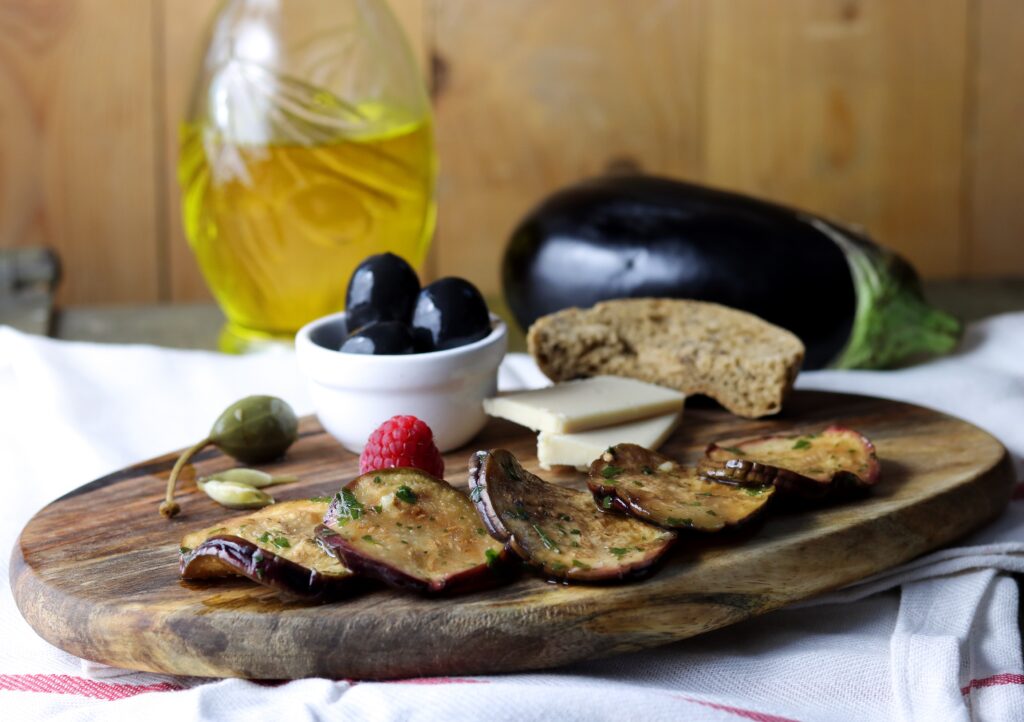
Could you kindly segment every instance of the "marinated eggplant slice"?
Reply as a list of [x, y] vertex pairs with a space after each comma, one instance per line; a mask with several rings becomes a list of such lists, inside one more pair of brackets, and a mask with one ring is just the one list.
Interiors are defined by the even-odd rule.
[[247, 515], [229, 519], [215, 526], [187, 534], [180, 543], [180, 573], [183, 579], [201, 579], [239, 575], [286, 592], [302, 596], [313, 596], [336, 591], [352, 580], [352, 573], [320, 545], [315, 532], [329, 506], [328, 499], [282, 502]]
[[487, 533], [468, 498], [445, 482], [417, 469], [393, 468], [369, 472], [353, 480], [335, 496], [318, 532], [320, 540], [353, 571], [392, 585], [430, 594], [472, 590], [494, 585], [504, 580], [510, 554]]
[[508, 450], [478, 451], [470, 461], [470, 496], [494, 537], [508, 544], [515, 553], [550, 579], [565, 582], [601, 582], [640, 577], [649, 573], [675, 540], [676, 534], [627, 516], [605, 514], [597, 509], [590, 494], [551, 484], [526, 471]]
[[682, 528], [713, 532], [748, 521], [764, 509], [775, 492], [771, 485], [745, 486], [721, 484], [704, 478], [693, 468], [684, 467], [672, 459], [635, 444], [620, 444], [610, 448], [591, 464], [588, 476], [588, 486], [601, 508], [617, 508], [639, 518], [667, 528]]
[[699, 467], [700, 473], [711, 479], [742, 485], [771, 483], [783, 493], [811, 500], [849, 493], [875, 485], [880, 477], [880, 465], [872, 442], [857, 431], [839, 426], [830, 426], [819, 434], [777, 435], [719, 441], [710, 445]]

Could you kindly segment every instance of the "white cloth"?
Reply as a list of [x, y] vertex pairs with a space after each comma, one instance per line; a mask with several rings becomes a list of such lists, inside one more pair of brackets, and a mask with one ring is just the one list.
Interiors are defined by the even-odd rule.
[[[912, 720], [1024, 720], [1024, 684], [1016, 584], [1007, 572], [1024, 573], [1024, 496], [1019, 490], [1006, 515], [963, 542], [829, 595], [677, 644], [534, 674], [378, 683], [308, 679], [275, 686], [239, 680], [206, 681], [127, 672], [78, 660], [39, 639], [17, 613], [7, 581], [0, 584], [0, 718], [15, 720], [197, 719], [294, 720], [612, 720]], [[230, 358], [211, 353], [59, 342], [0, 329], [0, 480], [5, 497], [0, 509], [0, 574], [6, 581], [8, 553], [25, 521], [49, 500], [93, 478], [200, 438], [219, 411], [237, 397], [256, 392], [282, 395], [302, 414], [311, 410], [291, 354]], [[921, 403], [964, 417], [996, 434], [1013, 452], [1018, 474], [1024, 470], [1024, 313], [1003, 315], [971, 326], [959, 354], [913, 368], [889, 372], [814, 372], [801, 375], [799, 387], [856, 391]], [[543, 384], [543, 378], [526, 356], [508, 357], [500, 382], [506, 388]]]

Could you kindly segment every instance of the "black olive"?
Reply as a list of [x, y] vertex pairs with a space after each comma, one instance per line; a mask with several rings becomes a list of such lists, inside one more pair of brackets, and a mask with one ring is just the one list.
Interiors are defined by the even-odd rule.
[[372, 323], [391, 321], [409, 322], [420, 290], [420, 286], [416, 273], [405, 260], [391, 253], [369, 256], [356, 269], [350, 279], [346, 294], [347, 328], [358, 329]]
[[419, 294], [415, 307], [412, 324], [414, 334], [429, 335], [435, 349], [440, 350], [462, 346], [486, 337], [491, 331], [490, 320], [486, 303], [477, 288], [466, 280], [456, 277], [446, 277], [428, 285]]
[[395, 355], [416, 353], [417, 349], [412, 332], [406, 324], [396, 321], [385, 321], [365, 326], [352, 333], [340, 347], [340, 351], [347, 353], [379, 355]]

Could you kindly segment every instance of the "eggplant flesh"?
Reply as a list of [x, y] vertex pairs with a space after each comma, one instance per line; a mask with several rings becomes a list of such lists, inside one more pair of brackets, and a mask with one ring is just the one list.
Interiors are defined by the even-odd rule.
[[284, 592], [300, 596], [315, 596], [338, 591], [352, 581], [352, 572], [324, 550], [316, 538], [316, 529], [328, 507], [328, 502], [321, 500], [298, 500], [279, 503], [251, 514], [226, 520], [218, 525], [188, 534], [180, 542], [180, 573], [183, 579], [196, 580], [239, 575]]
[[951, 351], [959, 335], [959, 322], [924, 303], [917, 274], [904, 260], [849, 229], [813, 215], [739, 194], [652, 176], [606, 176], [571, 186], [549, 197], [523, 219], [509, 241], [502, 267], [503, 289], [511, 311], [524, 330], [540, 317], [572, 306], [585, 307], [613, 298], [664, 297], [710, 301], [749, 312], [798, 335], [807, 348], [804, 368], [893, 366], [917, 355]]
[[759, 515], [767, 506], [775, 491], [772, 485], [732, 486], [715, 482], [701, 476], [695, 468], [684, 467], [668, 457], [634, 444], [620, 444], [610, 448], [591, 464], [588, 476], [588, 486], [601, 507], [615, 508], [662, 527], [712, 532], [742, 524]]
[[506, 450], [478, 451], [470, 461], [470, 495], [492, 535], [506, 544], [528, 564], [550, 580], [568, 583], [577, 582], [597, 583], [639, 578], [650, 574], [677, 537], [674, 533], [648, 524], [628, 516], [604, 513], [597, 508], [590, 494], [548, 483], [525, 470], [513, 454]]
[[792, 434], [775, 434], [750, 438], [722, 440], [709, 445], [699, 466], [701, 474], [715, 480], [740, 485], [772, 483], [782, 494], [813, 500], [836, 497], [855, 493], [875, 485], [880, 480], [881, 468], [873, 442], [855, 430], [839, 426], [831, 426], [818, 433]]
[[317, 533], [322, 543], [357, 574], [377, 579], [392, 586], [429, 594], [464, 592], [497, 585], [506, 579], [511, 556], [502, 545], [489, 536], [469, 499], [446, 482], [417, 469], [391, 468], [367, 473], [353, 480], [336, 495]]

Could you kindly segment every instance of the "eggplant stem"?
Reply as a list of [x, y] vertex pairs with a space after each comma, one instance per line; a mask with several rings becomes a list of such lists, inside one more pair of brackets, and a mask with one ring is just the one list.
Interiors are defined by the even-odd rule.
[[168, 479], [165, 498], [159, 507], [160, 514], [169, 519], [177, 515], [180, 511], [180, 507], [174, 500], [175, 486], [180, 473], [192, 457], [211, 443], [212, 440], [208, 436], [182, 453], [174, 464]]
[[933, 307], [924, 298], [917, 275], [911, 266], [895, 253], [883, 248], [817, 219], [812, 219], [812, 223], [836, 242], [847, 258], [856, 291], [857, 305], [852, 329], [847, 344], [829, 367], [844, 369], [872, 369], [891, 368], [913, 362], [923, 357], [949, 353], [957, 347], [962, 331], [962, 323], [951, 314]]

